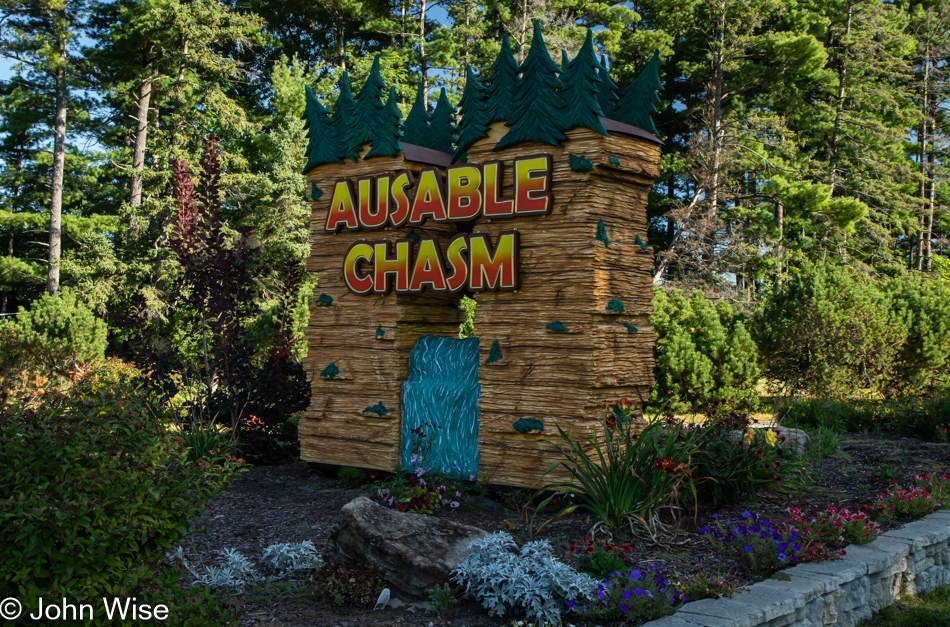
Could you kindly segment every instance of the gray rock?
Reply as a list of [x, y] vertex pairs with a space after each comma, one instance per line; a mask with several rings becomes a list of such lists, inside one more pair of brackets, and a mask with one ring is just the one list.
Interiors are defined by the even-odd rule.
[[470, 543], [489, 534], [484, 530], [431, 516], [398, 512], [379, 505], [366, 497], [359, 497], [341, 508], [339, 521], [331, 531], [325, 551], [330, 560], [350, 559], [386, 571], [386, 578], [393, 587], [414, 597], [425, 598], [432, 587], [448, 582], [451, 570], [468, 556]]

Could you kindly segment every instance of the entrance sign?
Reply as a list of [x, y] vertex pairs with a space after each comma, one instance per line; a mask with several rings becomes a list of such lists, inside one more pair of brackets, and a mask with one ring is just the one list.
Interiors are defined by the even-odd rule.
[[[479, 78], [470, 68], [456, 128], [448, 133], [446, 120], [457, 119], [445, 95], [430, 117], [419, 98], [403, 125], [394, 90], [383, 85], [377, 61], [355, 99], [345, 73], [332, 114], [307, 90], [308, 160], [305, 169], [312, 211], [309, 268], [319, 279], [311, 302], [306, 365], [312, 377], [313, 398], [299, 425], [302, 460], [383, 470], [419, 464], [464, 480], [476, 474], [497, 484], [531, 486], [561, 456], [553, 444], [559, 426], [576, 439], [591, 433], [609, 402], [648, 393], [652, 380], [654, 331], [650, 328], [653, 256], [647, 241], [647, 196], [659, 172], [660, 144], [650, 119], [659, 86], [656, 54], [630, 86], [618, 91], [588, 38], [579, 54], [562, 69], [552, 62], [537, 25], [529, 54], [519, 68], [505, 40], [498, 60]], [[476, 299], [475, 338], [458, 341], [462, 295]], [[522, 78], [508, 80], [513, 67]]]

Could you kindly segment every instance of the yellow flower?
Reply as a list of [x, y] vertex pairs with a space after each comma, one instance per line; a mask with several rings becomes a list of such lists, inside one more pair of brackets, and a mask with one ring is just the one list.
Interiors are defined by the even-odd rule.
[[743, 439], [747, 444], [751, 444], [752, 441], [754, 437], [754, 430], [755, 429], [749, 428], [745, 435], [744, 434]]
[[769, 446], [774, 446], [776, 442], [776, 432], [772, 430], [768, 430], [765, 434], [765, 439]]

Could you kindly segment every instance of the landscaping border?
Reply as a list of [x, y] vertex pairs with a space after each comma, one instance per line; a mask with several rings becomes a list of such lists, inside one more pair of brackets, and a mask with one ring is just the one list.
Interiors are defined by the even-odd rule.
[[673, 615], [646, 623], [643, 627], [814, 627], [830, 625], [853, 627], [859, 620], [869, 618], [872, 613], [892, 604], [899, 595], [913, 595], [950, 582], [950, 511], [941, 510], [902, 527], [881, 534], [873, 543], [847, 546], [843, 560], [803, 564], [781, 571], [788, 579], [767, 579], [730, 598], [700, 600], [685, 604]]

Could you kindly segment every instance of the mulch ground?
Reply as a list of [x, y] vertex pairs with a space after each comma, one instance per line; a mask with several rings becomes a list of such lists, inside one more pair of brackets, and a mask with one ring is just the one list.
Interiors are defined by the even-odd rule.
[[[782, 520], [786, 507], [797, 507], [810, 517], [831, 506], [857, 511], [863, 503], [871, 503], [895, 482], [910, 486], [915, 475], [950, 468], [950, 445], [887, 437], [844, 435], [838, 453], [810, 464], [810, 485], [789, 492], [759, 495], [728, 508], [700, 510], [697, 521], [685, 520], [682, 533], [666, 546], [658, 546], [646, 540], [629, 541], [635, 550], [623, 559], [630, 568], [655, 563], [665, 571], [683, 574], [706, 570], [743, 585], [753, 582], [731, 562], [710, 551], [706, 540], [692, 531], [711, 522], [711, 515], [735, 516], [747, 509], [773, 521]], [[213, 564], [222, 548], [236, 549], [256, 563], [264, 547], [277, 542], [311, 541], [319, 548], [323, 547], [343, 505], [366, 492], [338, 487], [333, 477], [306, 463], [253, 468], [239, 476], [231, 488], [214, 499], [209, 508], [196, 522], [196, 531], [184, 539], [185, 554], [192, 563]], [[274, 583], [229, 596], [227, 601], [240, 611], [240, 625], [298, 627], [394, 625], [410, 627], [440, 624], [461, 626], [508, 625], [512, 622], [489, 617], [475, 601], [462, 602], [452, 620], [439, 620], [433, 611], [414, 607], [378, 612], [341, 611], [317, 597], [308, 581]], [[518, 508], [495, 495], [469, 499], [464, 510], [437, 510], [437, 514], [493, 532], [507, 529], [520, 543], [529, 539], [525, 518]], [[582, 514], [563, 518], [545, 528], [537, 537], [550, 540], [558, 557], [576, 566], [567, 548], [586, 534], [594, 521]], [[549, 517], [538, 513], [534, 527]]]

